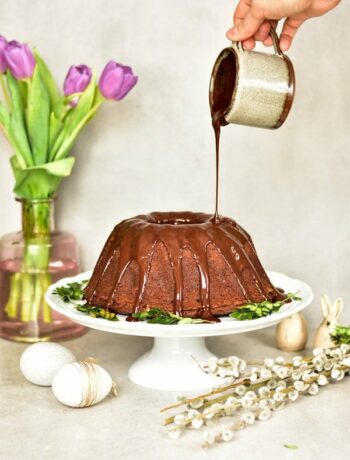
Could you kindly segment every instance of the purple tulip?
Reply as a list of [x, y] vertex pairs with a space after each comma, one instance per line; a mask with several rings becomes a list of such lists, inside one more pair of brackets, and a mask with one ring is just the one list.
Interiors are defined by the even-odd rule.
[[0, 35], [0, 74], [4, 73], [7, 69], [7, 65], [5, 55], [5, 47], [6, 47], [8, 43], [4, 36], [3, 38], [3, 36]]
[[33, 54], [31, 50], [27, 44], [23, 44], [16, 41], [10, 41], [5, 48], [5, 56], [8, 67], [14, 77], [19, 80], [25, 79], [31, 77], [33, 74], [35, 66], [35, 59]]
[[101, 75], [99, 82], [99, 88], [103, 96], [107, 99], [112, 99], [117, 101], [123, 99], [128, 93], [137, 83], [138, 77], [134, 75], [132, 69], [128, 66], [124, 66], [113, 61], [109, 61], [105, 67]]
[[75, 66], [71, 66], [68, 72], [64, 82], [64, 94], [67, 96], [77, 93], [83, 92], [89, 84], [91, 80], [92, 76], [92, 71], [88, 66], [84, 65], [79, 65]]

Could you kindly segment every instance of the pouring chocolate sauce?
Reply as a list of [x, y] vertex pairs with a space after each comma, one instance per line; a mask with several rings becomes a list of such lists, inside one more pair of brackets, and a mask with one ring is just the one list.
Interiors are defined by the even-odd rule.
[[211, 77], [209, 96], [213, 129], [215, 133], [216, 151], [216, 202], [213, 222], [219, 224], [220, 220], [218, 212], [220, 141], [220, 128], [229, 123], [271, 129], [277, 129], [284, 123], [292, 105], [295, 87], [295, 78], [293, 66], [290, 60], [281, 50], [279, 46], [279, 38], [272, 27], [270, 33], [274, 47], [274, 54], [269, 53], [244, 50], [242, 44], [234, 41], [231, 46], [222, 50], [215, 62]]
[[228, 124], [224, 116], [230, 104], [235, 85], [236, 63], [234, 55], [230, 53], [222, 60], [218, 69], [217, 69], [213, 86], [210, 92], [210, 100], [212, 124], [215, 133], [216, 155], [216, 190], [215, 211], [213, 221], [218, 224], [220, 220], [218, 212], [219, 186], [220, 141], [221, 126]]

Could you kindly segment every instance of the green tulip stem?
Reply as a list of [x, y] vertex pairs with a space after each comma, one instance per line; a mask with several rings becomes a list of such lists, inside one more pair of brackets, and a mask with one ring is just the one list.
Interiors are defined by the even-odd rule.
[[0, 83], [3, 94], [8, 108], [11, 108], [12, 104], [11, 105], [11, 100], [8, 89], [6, 83], [5, 75], [1, 73], [0, 78]]
[[53, 160], [61, 160], [67, 156], [67, 151], [69, 151], [83, 127], [94, 117], [97, 111], [103, 102], [99, 97], [94, 105], [83, 117], [79, 122], [73, 131], [64, 139], [60, 145], [59, 149], [55, 152]]
[[[48, 274], [50, 251], [51, 209], [51, 201], [47, 200], [41, 200], [37, 201], [23, 201], [23, 213], [22, 217], [25, 242], [24, 252], [23, 267], [24, 272], [30, 274], [31, 280], [30, 297], [28, 296], [30, 300], [29, 305], [25, 302], [22, 309], [22, 320], [27, 320], [36, 321], [39, 319], [42, 307], [46, 304], [43, 300], [47, 285], [46, 278]], [[48, 315], [43, 313], [47, 320]]]
[[50, 237], [52, 214], [52, 200], [23, 200], [22, 205], [22, 222], [24, 239], [23, 260], [21, 271], [12, 275], [10, 283], [10, 292], [8, 301], [5, 310], [9, 318], [18, 318], [24, 322], [37, 321], [41, 320], [47, 322], [51, 322], [51, 311], [44, 299], [45, 292], [51, 283], [51, 276], [49, 272], [49, 266], [51, 242]]
[[63, 108], [62, 113], [60, 117], [60, 120], [63, 124], [68, 114], [73, 110], [73, 106], [69, 105], [65, 105], [64, 110]]
[[43, 322], [48, 323], [52, 322], [52, 311], [48, 304], [46, 302], [44, 298], [44, 296], [47, 290], [51, 284], [52, 282], [51, 277], [49, 273], [46, 273], [42, 274], [42, 286], [44, 289], [41, 299], [41, 306], [42, 318]]
[[14, 319], [18, 316], [18, 308], [20, 303], [21, 289], [21, 273], [15, 273], [11, 276], [10, 283], [10, 295], [7, 303], [5, 307], [5, 312], [9, 318]]
[[20, 314], [20, 319], [24, 322], [28, 322], [31, 320], [32, 298], [33, 300], [34, 289], [32, 275], [26, 272], [21, 273], [22, 292], [20, 306], [21, 309]]

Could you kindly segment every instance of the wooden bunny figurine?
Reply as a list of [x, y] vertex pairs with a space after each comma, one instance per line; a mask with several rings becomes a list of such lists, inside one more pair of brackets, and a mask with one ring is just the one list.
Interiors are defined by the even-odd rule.
[[324, 318], [322, 322], [317, 330], [315, 335], [314, 346], [316, 348], [322, 348], [333, 347], [334, 345], [330, 336], [330, 335], [338, 324], [338, 320], [341, 314], [343, 307], [343, 299], [339, 298], [336, 299], [333, 304], [331, 302], [327, 295], [323, 295], [321, 298], [321, 305]]

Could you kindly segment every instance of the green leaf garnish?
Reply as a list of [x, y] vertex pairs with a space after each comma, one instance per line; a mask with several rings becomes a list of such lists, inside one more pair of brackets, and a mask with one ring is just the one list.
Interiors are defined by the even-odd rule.
[[342, 326], [338, 325], [335, 329], [330, 335], [332, 339], [332, 340], [336, 345], [345, 344], [350, 344], [350, 326]]
[[286, 293], [287, 299], [283, 302], [287, 302], [289, 300], [297, 301], [301, 301], [303, 300], [299, 295], [298, 297], [297, 293], [288, 293], [287, 295]]
[[[69, 284], [62, 286], [56, 288], [53, 294], [58, 295], [62, 298], [64, 302], [71, 302], [78, 301], [83, 299], [83, 290], [88, 282], [88, 280], [84, 280], [80, 282], [67, 283]], [[103, 318], [107, 320], [114, 321], [119, 321], [119, 320], [115, 312], [113, 312], [101, 307], [92, 306], [87, 304], [76, 304], [75, 307], [78, 311], [86, 314], [92, 317], [97, 318]]]
[[229, 316], [241, 321], [242, 320], [250, 320], [259, 318], [271, 315], [273, 313], [278, 312], [281, 307], [287, 302], [291, 300], [298, 301], [303, 300], [297, 296], [297, 293], [288, 293], [285, 300], [273, 302], [266, 300], [260, 303], [250, 303], [242, 306], [231, 312]]
[[163, 311], [158, 308], [152, 308], [151, 310], [134, 313], [133, 312], [132, 317], [140, 321], [146, 321], [147, 323], [154, 324], [172, 325], [177, 324], [192, 324], [207, 323], [211, 323], [211, 321], [206, 320], [199, 318], [194, 319], [192, 318], [182, 317], [176, 314], [169, 312]]
[[294, 450], [298, 449], [298, 446], [297, 445], [289, 444], [284, 444], [284, 447], [290, 449], [294, 449]]
[[101, 307], [92, 306], [85, 304], [81, 304], [76, 306], [76, 309], [81, 312], [87, 314], [91, 317], [98, 318], [103, 318], [110, 321], [119, 321], [119, 319], [116, 314], [117, 313], [113, 312]]
[[83, 290], [88, 281], [86, 280], [85, 280], [81, 282], [77, 282], [69, 283], [66, 285], [58, 287], [53, 291], [53, 294], [58, 295], [62, 298], [64, 302], [76, 301], [77, 300], [82, 300], [83, 296]]
[[[194, 319], [180, 316], [170, 312], [165, 312], [158, 308], [151, 308], [153, 309], [132, 314], [132, 317], [140, 321], [145, 321], [151, 324], [163, 324], [167, 325], [178, 324], [187, 324], [210, 323], [211, 321], [198, 318], [199, 319]], [[53, 294], [60, 296], [64, 302], [78, 301], [83, 299], [83, 290], [89, 280], [85, 280], [81, 282], [75, 282], [62, 286], [56, 288]], [[80, 312], [87, 314], [92, 317], [99, 318], [103, 318], [112, 321], [117, 321], [119, 320], [115, 312], [112, 312], [102, 307], [93, 306], [86, 304], [78, 304], [74, 307]]]
[[[229, 314], [229, 316], [239, 320], [249, 320], [267, 316], [279, 310], [283, 304], [291, 300], [299, 301], [303, 300], [294, 293], [288, 293], [285, 300], [274, 302], [266, 301], [259, 303], [250, 303], [240, 307]], [[139, 321], [144, 321], [151, 324], [161, 324], [165, 325], [184, 324], [196, 324], [211, 323], [211, 321], [200, 318], [194, 318], [182, 317], [173, 313], [164, 311], [158, 308], [151, 308], [151, 310], [134, 313], [131, 316]], [[85, 281], [69, 283], [63, 286], [57, 287], [53, 293], [60, 296], [64, 302], [78, 301], [83, 299], [83, 291], [88, 281], [84, 280]], [[76, 309], [81, 312], [85, 313], [92, 317], [97, 317], [118, 322], [117, 314], [104, 308], [85, 304], [77, 304]], [[348, 341], [339, 343], [350, 343], [350, 327]]]

